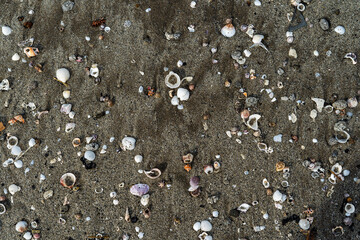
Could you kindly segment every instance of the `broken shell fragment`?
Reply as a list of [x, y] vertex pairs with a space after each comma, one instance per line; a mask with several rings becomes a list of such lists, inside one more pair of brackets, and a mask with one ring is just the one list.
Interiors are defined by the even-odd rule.
[[7, 36], [11, 34], [12, 33], [12, 29], [10, 27], [6, 26], [2, 26], [2, 31], [3, 35]]
[[66, 99], [70, 98], [70, 90], [67, 90], [63, 91], [63, 97]]
[[97, 66], [97, 64], [93, 64], [90, 69], [90, 74], [92, 77], [97, 78], [99, 75], [99, 70]]
[[179, 98], [177, 96], [173, 96], [171, 100], [171, 104], [175, 106], [179, 105], [180, 101], [179, 103]]
[[146, 194], [142, 196], [140, 201], [143, 206], [147, 206], [149, 202], [150, 195], [148, 194]]
[[62, 175], [60, 179], [60, 184], [65, 187], [71, 189], [75, 185], [76, 179], [75, 175], [72, 173], [67, 173], [63, 175]]
[[223, 28], [222, 26], [221, 33], [222, 35], [228, 38], [230, 38], [234, 36], [236, 32], [235, 28], [231, 22], [231, 19], [229, 19], [225, 22], [227, 23]]
[[23, 236], [23, 238], [27, 240], [31, 240], [32, 238], [32, 234], [30, 232], [26, 232]]
[[[171, 71], [170, 71], [168, 75], [165, 78], [165, 82], [166, 86], [172, 89], [177, 88], [180, 86], [181, 82], [179, 75]], [[173, 78], [175, 78], [176, 82], [173, 82]], [[171, 80], [172, 82], [169, 81]]]
[[80, 146], [81, 142], [80, 138], [74, 138], [72, 141], [72, 143], [73, 147], [77, 147]]
[[199, 187], [200, 177], [196, 176], [195, 176], [191, 178], [190, 181], [191, 191], [193, 191], [197, 189]]
[[141, 163], [143, 161], [143, 157], [140, 155], [136, 155], [134, 158], [135, 162], [137, 163]]
[[214, 171], [213, 166], [209, 165], [205, 165], [204, 167], [204, 171], [206, 174], [213, 173], [213, 169]]
[[149, 178], [151, 179], [155, 179], [159, 177], [160, 177], [161, 173], [161, 170], [157, 168], [154, 168], [149, 171], [144, 171], [145, 175]]
[[352, 63], [353, 64], [355, 64], [353, 65], [357, 64], [357, 57], [355, 53], [348, 53], [343, 57], [346, 59], [351, 59]]
[[140, 196], [140, 197], [146, 194], [149, 190], [149, 186], [146, 184], [137, 184], [133, 185], [130, 189], [131, 194], [132, 194], [136, 196]]
[[262, 182], [262, 183], [264, 187], [265, 188], [269, 188], [270, 186], [270, 184], [266, 178], [264, 178]]
[[124, 137], [122, 140], [122, 147], [124, 151], [129, 150], [133, 150], [135, 148], [135, 144], [136, 142], [135, 138], [131, 137]]
[[346, 204], [344, 210], [345, 208], [346, 213], [351, 214], [355, 212], [355, 206], [353, 204], [349, 203]]
[[246, 123], [247, 126], [256, 131], [259, 129], [258, 126], [258, 121], [261, 117], [261, 115], [257, 114], [252, 114], [251, 116], [250, 114], [248, 121]]
[[12, 57], [12, 61], [19, 61], [20, 59], [20, 55], [17, 53], [15, 53]]
[[58, 80], [63, 83], [65, 83], [69, 80], [70, 76], [70, 71], [65, 68], [61, 68], [56, 71], [56, 76], [57, 80]]
[[334, 30], [335, 32], [341, 35], [343, 35], [345, 32], [345, 28], [342, 26], [337, 26]]
[[281, 161], [279, 162], [277, 162], [276, 165], [276, 171], [281, 172], [279, 171], [283, 171], [285, 167], [285, 163]]
[[276, 190], [273, 194], [273, 200], [276, 202], [284, 202], [286, 199], [286, 195], [281, 193], [278, 189], [277, 192]]
[[246, 203], [244, 203], [242, 204], [236, 209], [244, 213], [246, 213], [250, 207], [250, 205]]
[[325, 100], [320, 98], [311, 98], [311, 100], [313, 100], [316, 104], [316, 110], [321, 113], [323, 108], [324, 108], [324, 106]]
[[27, 230], [27, 226], [28, 226], [27, 222], [23, 221], [19, 221], [16, 225], [15, 227], [16, 231], [21, 233], [26, 231]]
[[182, 157], [183, 162], [186, 164], [188, 164], [192, 162], [193, 161], [193, 157], [195, 157], [190, 153], [187, 154], [183, 156]]
[[347, 101], [347, 104], [349, 108], [354, 108], [358, 105], [358, 101], [356, 97], [351, 97], [353, 98], [349, 98]]

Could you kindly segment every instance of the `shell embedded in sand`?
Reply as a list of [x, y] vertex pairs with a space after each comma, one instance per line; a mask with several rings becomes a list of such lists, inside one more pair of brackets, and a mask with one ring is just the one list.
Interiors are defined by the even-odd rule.
[[56, 77], [60, 82], [65, 83], [69, 80], [70, 76], [70, 74], [69, 70], [68, 70], [65, 68], [61, 68], [57, 70], [56, 73]]

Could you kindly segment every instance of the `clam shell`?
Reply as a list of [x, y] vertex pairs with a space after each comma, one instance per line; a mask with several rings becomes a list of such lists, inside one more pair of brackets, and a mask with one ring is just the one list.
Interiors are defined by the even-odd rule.
[[190, 95], [189, 91], [187, 89], [183, 88], [179, 88], [177, 91], [177, 97], [182, 101], [187, 101], [189, 99]]
[[194, 231], [199, 231], [201, 228], [201, 223], [200, 222], [196, 222], [193, 226]]
[[195, 190], [198, 188], [200, 180], [200, 177], [196, 176], [195, 176], [191, 178], [190, 181], [190, 186]]
[[65, 68], [61, 68], [57, 70], [56, 73], [56, 77], [60, 82], [65, 83], [67, 82], [70, 77], [70, 73], [69, 70], [68, 70]]
[[135, 138], [131, 137], [126, 137], [122, 139], [122, 143], [123, 149], [124, 151], [129, 150], [133, 150], [135, 148], [135, 144], [136, 142]]
[[250, 114], [248, 121], [246, 122], [247, 126], [256, 131], [259, 129], [258, 126], [258, 121], [261, 117], [261, 115], [257, 114], [252, 114], [251, 116]]
[[17, 232], [25, 232], [27, 230], [27, 226], [28, 226], [27, 222], [23, 221], [19, 221], [16, 225], [15, 227]]
[[234, 26], [230, 23], [228, 24], [226, 24], [221, 30], [221, 34], [226, 37], [229, 38], [233, 37], [235, 35], [236, 31]]
[[95, 153], [92, 151], [86, 151], [84, 155], [84, 158], [88, 160], [89, 161], [94, 161], [95, 159]]
[[147, 206], [149, 202], [150, 195], [148, 194], [146, 194], [142, 196], [140, 201], [143, 206]]
[[236, 209], [244, 213], [247, 212], [247, 211], [250, 207], [250, 205], [246, 203], [244, 203], [242, 204]]
[[299, 224], [300, 228], [304, 230], [308, 230], [310, 227], [310, 222], [306, 219], [301, 219], [299, 222]]
[[11, 34], [12, 33], [12, 29], [10, 27], [6, 26], [2, 26], [2, 31], [3, 35], [7, 36]]
[[12, 57], [12, 61], [19, 61], [20, 59], [20, 55], [17, 53], [15, 53]]
[[61, 176], [60, 180], [60, 184], [65, 187], [72, 189], [75, 184], [76, 180], [76, 176], [72, 173], [65, 173], [65, 174]]
[[23, 166], [23, 162], [20, 160], [18, 160], [14, 162], [15, 167], [18, 168], [22, 168]]
[[140, 197], [144, 195], [149, 192], [149, 186], [146, 184], [137, 184], [133, 185], [130, 189], [131, 194], [132, 194], [136, 196], [140, 196]]
[[205, 232], [210, 232], [212, 229], [212, 225], [209, 221], [205, 220], [203, 220], [202, 222], [201, 220], [200, 226], [201, 230]]
[[22, 151], [20, 147], [18, 146], [13, 146], [11, 149], [11, 154], [17, 156], [19, 156], [20, 155]]
[[173, 98], [171, 100], [171, 104], [175, 106], [179, 105], [179, 98], [177, 96], [173, 96]]
[[334, 30], [335, 32], [341, 35], [345, 34], [345, 28], [342, 26], [337, 26]]

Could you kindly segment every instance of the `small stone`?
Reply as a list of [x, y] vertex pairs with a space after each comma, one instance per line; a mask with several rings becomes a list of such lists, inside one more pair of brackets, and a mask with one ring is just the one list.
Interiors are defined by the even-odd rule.
[[282, 142], [282, 134], [279, 134], [273, 137], [274, 142]]
[[62, 4], [62, 8], [63, 12], [71, 11], [73, 8], [75, 4], [75, 3], [71, 1], [67, 1]]
[[335, 102], [331, 105], [336, 109], [339, 110], [342, 110], [346, 108], [347, 106], [347, 101], [343, 100], [339, 100]]
[[323, 18], [321, 19], [320, 19], [319, 23], [322, 30], [327, 31], [330, 27], [329, 21], [327, 19]]
[[50, 190], [46, 191], [43, 195], [44, 199], [48, 199], [52, 197], [53, 195], [53, 190]]
[[295, 49], [294, 48], [290, 48], [289, 52], [289, 56], [295, 58], [296, 59], [297, 58], [297, 54]]

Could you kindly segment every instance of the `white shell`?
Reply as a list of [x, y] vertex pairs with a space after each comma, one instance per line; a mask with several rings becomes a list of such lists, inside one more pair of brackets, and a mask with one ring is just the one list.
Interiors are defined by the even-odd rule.
[[265, 226], [254, 226], [253, 228], [255, 232], [257, 232], [261, 231], [265, 229]]
[[65, 83], [67, 82], [70, 77], [70, 73], [69, 70], [68, 70], [65, 68], [61, 68], [57, 70], [56, 73], [56, 77], [60, 82]]
[[277, 134], [279, 135], [275, 135], [273, 138], [274, 142], [282, 142], [282, 134]]
[[246, 57], [250, 57], [251, 53], [249, 50], [245, 49], [243, 52], [245, 56]]
[[74, 130], [74, 129], [76, 125], [75, 123], [67, 123], [65, 127], [65, 132], [68, 133]]
[[[168, 87], [174, 89], [174, 88], [178, 88], [180, 86], [181, 82], [179, 75], [171, 71], [170, 71], [168, 75], [165, 78], [165, 83], [167, 86]], [[169, 81], [172, 76], [175, 77], [176, 81], [176, 83], [170, 83]]]
[[10, 27], [6, 26], [2, 26], [2, 33], [6, 36], [10, 35], [12, 31], [12, 29]]
[[212, 229], [212, 225], [209, 221], [205, 220], [201, 221], [200, 227], [202, 231], [207, 232], [211, 231]]
[[234, 36], [236, 32], [235, 28], [231, 23], [226, 25], [221, 29], [221, 34], [226, 37], [230, 38]]
[[250, 205], [246, 203], [244, 203], [242, 204], [236, 209], [244, 213], [246, 213], [250, 207]]
[[316, 108], [318, 112], [322, 112], [322, 110], [324, 106], [325, 100], [320, 98], [312, 98], [310, 99], [316, 103]]
[[200, 222], [196, 222], [193, 226], [193, 228], [195, 231], [199, 231], [201, 228], [201, 223]]
[[69, 90], [65, 90], [64, 92], [63, 90], [63, 97], [66, 99], [70, 98], [70, 91]]
[[283, 194], [278, 190], [274, 192], [273, 195], [273, 200], [277, 202], [282, 200]]
[[61, 107], [60, 112], [62, 113], [69, 114], [71, 111], [72, 105], [70, 104], [63, 104]]
[[96, 78], [97, 77], [99, 76], [99, 68], [98, 70], [97, 64], [93, 64], [90, 69], [90, 74], [91, 76]]
[[174, 96], [171, 100], [171, 104], [175, 106], [179, 105], [179, 98], [176, 96]]
[[216, 218], [219, 216], [219, 212], [215, 210], [215, 211], [212, 212], [212, 216]]
[[92, 151], [86, 151], [84, 155], [85, 159], [90, 160], [88, 161], [93, 161], [95, 158], [95, 153]]
[[204, 240], [213, 240], [212, 236], [209, 235], [205, 237]]
[[264, 36], [259, 34], [257, 34], [253, 36], [252, 42], [256, 44], [262, 43], [261, 42], [264, 38]]
[[115, 198], [117, 195], [117, 193], [115, 192], [111, 192], [110, 195], [111, 198]]
[[133, 150], [135, 148], [135, 144], [136, 142], [135, 138], [131, 137], [126, 137], [122, 139], [122, 143], [123, 149], [124, 151], [129, 150]]
[[269, 214], [268, 213], [264, 213], [263, 216], [263, 217], [266, 221], [269, 217]]
[[177, 97], [182, 101], [187, 101], [189, 98], [190, 94], [188, 90], [183, 88], [179, 88], [177, 91]]
[[30, 148], [31, 147], [32, 147], [36, 145], [36, 140], [33, 138], [31, 138], [28, 143]]
[[345, 32], [345, 28], [342, 26], [337, 26], [334, 30], [335, 32], [341, 35], [343, 35]]
[[17, 232], [22, 232], [26, 231], [28, 225], [27, 222], [23, 221], [19, 221], [16, 225], [15, 228]]
[[71, 112], [70, 111], [68, 115], [69, 117], [69, 118], [73, 119], [75, 115], [75, 113], [76, 112], [72, 111]]
[[292, 57], [296, 59], [297, 57], [297, 53], [295, 49], [294, 48], [290, 48], [289, 51], [289, 53], [288, 53], [290, 57]]
[[355, 206], [353, 204], [349, 203], [348, 202], [345, 206], [345, 210], [347, 214], [348, 213], [351, 214], [355, 212]]
[[264, 178], [262, 182], [262, 183], [265, 188], [269, 188], [270, 186], [270, 184], [266, 178]]
[[345, 176], [349, 176], [350, 172], [350, 171], [346, 169], [342, 171], [344, 172], [343, 173], [342, 172], [343, 176], [347, 177]]
[[17, 156], [19, 156], [22, 151], [20, 147], [18, 146], [13, 146], [11, 149], [11, 154]]
[[254, 3], [255, 6], [261, 6], [261, 2], [259, 0], [255, 0]]
[[11, 184], [8, 188], [10, 194], [13, 195], [17, 192], [21, 190], [22, 189], [18, 186], [14, 184]]
[[32, 234], [30, 232], [27, 232], [23, 235], [24, 239], [28, 240], [31, 240], [32, 238]]
[[143, 160], [143, 156], [139, 155], [136, 155], [134, 158], [135, 162], [137, 163], [141, 163]]
[[306, 219], [301, 219], [299, 222], [299, 224], [300, 228], [304, 230], [308, 230], [310, 227], [310, 222]]
[[16, 61], [20, 60], [20, 55], [17, 53], [15, 53], [12, 57], [12, 61]]
[[342, 171], [342, 166], [338, 163], [337, 163], [331, 167], [331, 171], [332, 171], [336, 174], [340, 174]]
[[119, 200], [115, 199], [114, 198], [113, 203], [114, 205], [118, 205], [119, 204]]
[[148, 194], [146, 194], [142, 196], [140, 201], [143, 206], [147, 206], [149, 202], [150, 195]]
[[247, 126], [256, 131], [258, 130], [258, 121], [261, 117], [261, 115], [257, 114], [254, 114], [250, 115], [248, 120], [246, 124], [247, 124]]
[[23, 166], [23, 162], [20, 160], [18, 160], [14, 162], [15, 167], [18, 168], [22, 168]]

